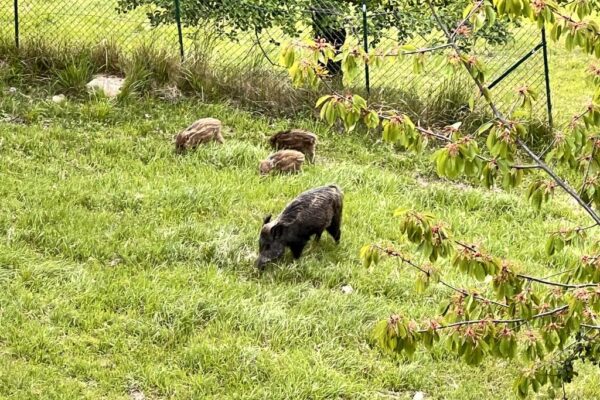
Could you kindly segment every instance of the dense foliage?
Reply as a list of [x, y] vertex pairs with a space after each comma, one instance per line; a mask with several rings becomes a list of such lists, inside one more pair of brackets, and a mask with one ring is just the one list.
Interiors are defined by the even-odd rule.
[[[269, 0], [257, 2], [253, 0], [206, 0], [198, 1], [180, 0], [182, 22], [188, 26], [203, 26], [210, 21], [222, 34], [235, 38], [239, 33], [259, 31], [275, 27], [283, 30], [286, 34], [296, 37], [302, 33], [304, 27], [317, 25], [316, 30], [336, 29], [341, 26], [348, 25], [358, 33], [362, 32], [361, 0], [300, 0], [296, 1], [278, 0]], [[389, 0], [385, 1], [367, 0], [366, 4], [369, 11], [370, 34], [374, 36], [376, 42], [387, 29], [394, 28], [398, 40], [405, 40], [416, 35], [428, 35], [436, 24], [431, 16], [423, 12], [424, 6], [423, 0]], [[175, 0], [118, 0], [118, 9], [124, 13], [145, 6], [151, 6], [152, 11], [148, 15], [153, 25], [167, 24], [175, 22]], [[455, 21], [469, 1], [467, 0], [436, 0], [442, 17], [446, 22]], [[508, 35], [508, 24], [504, 20], [485, 27], [476, 34], [492, 42], [505, 41]]]
[[[403, 241], [416, 246], [419, 256], [406, 256], [392, 244], [364, 246], [360, 254], [366, 266], [377, 264], [382, 254], [415, 268], [417, 289], [422, 292], [435, 283], [455, 291], [455, 295], [442, 307], [441, 316], [417, 323], [405, 315], [393, 315], [375, 326], [374, 336], [381, 349], [411, 356], [420, 345], [431, 350], [434, 343], [443, 339], [447, 348], [473, 366], [487, 357], [510, 359], [521, 356], [529, 366], [516, 380], [514, 390], [522, 398], [547, 386], [551, 394], [576, 375], [574, 360], [582, 360], [597, 364], [600, 353], [600, 322], [597, 314], [600, 310], [600, 248], [587, 236], [600, 226], [600, 135], [600, 67], [590, 68], [597, 92], [580, 114], [574, 116], [566, 131], [556, 131], [551, 145], [538, 155], [529, 148], [527, 120], [538, 94], [525, 86], [516, 88], [516, 100], [506, 113], [500, 111], [486, 85], [486, 65], [461, 44], [502, 17], [548, 29], [553, 40], [563, 40], [567, 49], [579, 49], [600, 58], [600, 27], [590, 16], [599, 5], [594, 1], [557, 2], [549, 0], [479, 0], [469, 4], [455, 23], [448, 23], [439, 15], [440, 7], [433, 1], [425, 1], [445, 42], [428, 48], [416, 48], [410, 45], [385, 46], [365, 53], [358, 43], [348, 39], [339, 55], [328, 43], [308, 41], [290, 43], [281, 53], [281, 62], [287, 66], [294, 82], [299, 85], [318, 85], [329, 72], [320, 66], [332, 59], [341, 62], [345, 75], [351, 77], [366, 63], [376, 67], [385, 60], [412, 57], [415, 72], [423, 72], [426, 61], [445, 63], [450, 76], [466, 72], [477, 89], [470, 106], [480, 101], [488, 105], [494, 117], [473, 133], [462, 132], [460, 122], [439, 131], [417, 125], [401, 110], [370, 103], [358, 95], [334, 93], [323, 97], [317, 103], [323, 119], [332, 125], [340, 120], [348, 131], [361, 124], [370, 130], [381, 127], [384, 141], [401, 144], [405, 148], [420, 152], [432, 141], [442, 144], [432, 155], [438, 175], [450, 179], [467, 178], [489, 187], [500, 186], [510, 190], [528, 183], [527, 196], [534, 208], [541, 208], [560, 189], [573, 200], [591, 220], [588, 226], [565, 227], [549, 234], [545, 244], [548, 256], [556, 255], [570, 245], [579, 258], [552, 277], [537, 277], [524, 274], [525, 267], [490, 253], [477, 244], [468, 243], [456, 237], [445, 223], [426, 213], [408, 210], [398, 210]], [[476, 281], [489, 283], [488, 289], [462, 289], [444, 280], [443, 271], [450, 268]]]

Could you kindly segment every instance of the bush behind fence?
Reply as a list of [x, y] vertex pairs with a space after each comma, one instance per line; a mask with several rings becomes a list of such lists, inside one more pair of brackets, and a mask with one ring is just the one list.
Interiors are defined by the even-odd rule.
[[[90, 47], [112, 44], [126, 55], [144, 45], [162, 49], [173, 55], [188, 58], [201, 58], [212, 74], [218, 76], [221, 70], [262, 70], [263, 74], [246, 75], [242, 84], [261, 88], [263, 83], [255, 80], [274, 79], [289, 85], [285, 70], [278, 64], [279, 50], [283, 44], [294, 38], [314, 38], [319, 36], [318, 26], [298, 23], [291, 29], [272, 28], [242, 32], [234, 37], [228, 37], [206, 21], [194, 26], [187, 24], [186, 12], [189, 0], [164, 0], [170, 9], [159, 8], [147, 4], [124, 13], [117, 0], [0, 0], [0, 39], [15, 46], [44, 42], [50, 45]], [[542, 40], [539, 30], [534, 26], [511, 27], [511, 37], [506, 43], [477, 45], [474, 52], [488, 64], [488, 82], [498, 81], [492, 88], [502, 107], [506, 108], [516, 99], [516, 87], [524, 85], [534, 88], [541, 97], [534, 107], [534, 116], [546, 121], [548, 109]], [[403, 102], [406, 107], [427, 97], [434, 97], [458, 82], [448, 80], [443, 73], [441, 64], [427, 63], [425, 72], [418, 74], [413, 71], [411, 59], [407, 59], [372, 67], [358, 76], [353, 83], [353, 89], [364, 92], [370, 89], [370, 93], [379, 99]], [[389, 46], [398, 42], [398, 33], [393, 27], [375, 28], [372, 23], [374, 12], [367, 9], [343, 13], [332, 8], [330, 0], [321, 0], [317, 5], [329, 13], [340, 13], [346, 38], [369, 46]], [[419, 48], [431, 45], [431, 36], [415, 34], [409, 41]], [[173, 15], [173, 23], [155, 25], [151, 22], [160, 13]], [[474, 90], [469, 81], [458, 79], [462, 89]], [[177, 23], [180, 8], [183, 12], [180, 30]], [[500, 80], [519, 61], [523, 63]], [[315, 12], [315, 8], [303, 10], [307, 13]]]

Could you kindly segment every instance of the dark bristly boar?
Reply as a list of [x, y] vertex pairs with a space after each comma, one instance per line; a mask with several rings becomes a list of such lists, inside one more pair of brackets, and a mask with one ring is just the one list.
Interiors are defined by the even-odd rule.
[[202, 118], [193, 123], [193, 124], [177, 135], [175, 139], [175, 144], [177, 152], [181, 153], [189, 149], [194, 149], [200, 145], [212, 141], [214, 141], [222, 144], [224, 141], [222, 134], [222, 123], [218, 119], [212, 118]]
[[281, 150], [270, 155], [267, 159], [260, 162], [259, 167], [260, 175], [266, 175], [274, 170], [283, 173], [294, 173], [302, 171], [302, 165], [305, 161], [305, 157], [303, 153], [293, 150]]
[[286, 206], [284, 210], [275, 220], [271, 220], [271, 214], [264, 218], [259, 240], [259, 255], [256, 265], [260, 270], [264, 269], [265, 265], [283, 256], [286, 246], [290, 248], [294, 257], [298, 259], [301, 255], [304, 248], [314, 234], [317, 242], [325, 230], [331, 235], [337, 244], [340, 240], [343, 204], [343, 193], [337, 185], [331, 185], [313, 189], [303, 193]]
[[296, 129], [287, 130], [279, 132], [272, 136], [269, 141], [272, 147], [277, 150], [284, 150], [282, 149], [295, 150], [301, 152], [312, 162], [314, 162], [316, 146], [317, 144], [317, 136], [313, 133], [304, 130]]

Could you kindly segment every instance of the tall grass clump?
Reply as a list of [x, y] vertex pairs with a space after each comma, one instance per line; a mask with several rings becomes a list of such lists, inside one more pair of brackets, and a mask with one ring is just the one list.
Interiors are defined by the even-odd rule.
[[318, 96], [315, 92], [294, 88], [281, 70], [269, 64], [264, 55], [260, 51], [248, 52], [241, 63], [233, 63], [229, 60], [218, 59], [216, 49], [218, 42], [218, 37], [216, 33], [209, 31], [203, 31], [203, 35], [196, 37], [182, 67], [182, 78], [180, 82], [180, 88], [186, 93], [200, 96], [203, 100], [218, 101], [230, 101], [244, 108], [256, 110], [262, 113], [277, 116], [293, 116], [301, 112], [306, 113], [311, 111]]
[[7, 77], [7, 81], [15, 83], [26, 83], [36, 85], [48, 85], [50, 90], [55, 88], [70, 93], [80, 93], [93, 74], [105, 70], [107, 57], [101, 59], [93, 54], [101, 47], [91, 48], [84, 46], [74, 46], [61, 42], [52, 43], [43, 39], [35, 39], [22, 42], [18, 50], [10, 40], [0, 41], [0, 56], [10, 67], [11, 74]]
[[131, 56], [128, 57], [124, 64], [124, 71], [126, 79], [123, 89], [124, 94], [134, 93], [141, 94], [147, 94], [168, 84], [177, 84], [180, 78], [181, 72], [181, 62], [176, 55], [163, 48], [156, 46], [151, 43], [147, 43], [142, 45], [134, 50]]
[[[0, 55], [10, 66], [8, 80], [48, 85], [49, 90], [59, 90], [73, 94], [80, 93], [92, 75], [100, 73], [123, 76], [127, 79], [120, 95], [123, 99], [133, 95], [150, 95], [159, 94], [163, 88], [177, 88], [187, 95], [198, 97], [203, 101], [214, 102], [226, 102], [267, 115], [282, 117], [313, 114], [316, 99], [325, 94], [326, 88], [308, 90], [295, 88], [280, 69], [271, 65], [260, 51], [248, 52], [242, 63], [234, 63], [227, 59], [218, 59], [219, 36], [213, 32], [204, 30], [193, 41], [182, 63], [176, 51], [155, 42], [147, 42], [126, 53], [114, 40], [106, 39], [95, 45], [87, 46], [68, 45], [64, 42], [53, 43], [43, 39], [23, 41], [20, 49], [16, 49], [13, 42], [7, 39], [0, 42]], [[369, 102], [389, 105], [403, 110], [422, 125], [439, 128], [461, 120], [465, 128], [471, 125], [476, 126], [486, 115], [477, 112], [469, 114], [469, 101], [473, 92], [472, 87], [463, 79], [445, 80], [435, 91], [420, 87], [405, 89], [373, 89]], [[337, 86], [333, 81], [328, 84]]]
[[98, 66], [99, 72], [114, 74], [121, 74], [124, 68], [125, 58], [117, 42], [109, 39], [104, 39], [98, 44], [90, 48], [90, 58], [93, 65]]
[[87, 57], [80, 57], [78, 58], [73, 58], [72, 61], [62, 68], [54, 68], [53, 72], [56, 86], [64, 92], [75, 94], [83, 93], [86, 89], [86, 85], [92, 77], [95, 68]]

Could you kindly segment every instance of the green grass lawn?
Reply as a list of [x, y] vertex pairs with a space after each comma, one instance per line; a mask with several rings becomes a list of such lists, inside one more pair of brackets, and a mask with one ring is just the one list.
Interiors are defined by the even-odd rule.
[[[398, 224], [391, 214], [400, 207], [432, 212], [450, 224], [458, 237], [483, 244], [491, 253], [517, 261], [526, 272], [543, 277], [559, 270], [575, 255], [570, 252], [549, 260], [543, 252], [546, 231], [586, 221], [562, 195], [537, 214], [528, 204], [522, 192], [489, 191], [473, 185], [437, 179], [427, 153], [420, 156], [398, 152], [366, 134], [339, 135], [310, 119], [273, 119], [224, 104], [205, 104], [194, 98], [171, 103], [147, 99], [118, 104], [102, 98], [78, 99], [58, 106], [47, 99], [53, 92], [21, 86], [17, 94], [10, 94], [0, 72], [0, 399], [137, 399], [142, 392], [147, 399], [411, 399], [417, 390], [435, 399], [512, 399], [512, 381], [524, 363], [490, 360], [476, 368], [466, 366], [438, 345], [431, 354], [419, 351], [413, 360], [385, 355], [371, 345], [369, 336], [374, 323], [396, 312], [418, 319], [436, 314], [440, 303], [451, 294], [442, 287], [432, 287], [422, 296], [414, 290], [415, 273], [388, 260], [370, 271], [363, 268], [357, 254], [364, 244], [392, 242], [413, 255], [412, 248], [400, 242]], [[261, 275], [253, 267], [263, 215], [279, 213], [287, 202], [306, 189], [335, 182], [346, 192], [341, 245], [335, 246], [329, 237], [309, 245], [302, 260], [294, 262], [290, 256]], [[270, 153], [265, 141], [270, 133], [286, 127], [302, 127], [316, 132], [320, 138], [316, 165], [307, 165], [302, 175], [258, 178], [258, 161]], [[553, 44], [550, 54], [554, 102], [560, 124], [578, 110], [592, 93], [584, 72], [589, 59], [578, 52], [568, 53]], [[172, 136], [199, 117], [219, 117], [227, 127], [224, 146], [211, 145], [182, 157], [173, 153]], [[600, 398], [600, 378], [597, 367], [582, 367], [580, 376], [566, 388], [570, 399]], [[455, 274], [450, 266], [442, 266], [444, 277], [462, 287], [478, 287], [477, 283]], [[38, 14], [40, 1], [22, 1], [24, 16]], [[137, 15], [131, 36], [146, 31]], [[99, 16], [90, 13], [84, 21], [92, 27]], [[353, 294], [342, 294], [341, 287], [348, 284], [355, 289]], [[65, 26], [53, 19], [40, 27]], [[89, 3], [100, 9], [107, 5], [97, 0]], [[2, 11], [13, 3], [0, 0]], [[0, 10], [0, 23], [10, 20]], [[11, 35], [3, 23], [0, 33]]]
[[[56, 105], [37, 93], [10, 95], [0, 86], [0, 198], [0, 397], [14, 399], [126, 399], [144, 393], [147, 398], [327, 399], [410, 399], [417, 390], [438, 399], [512, 399], [511, 383], [522, 363], [491, 360], [476, 368], [466, 366], [438, 346], [432, 355], [420, 351], [413, 361], [387, 356], [371, 346], [369, 335], [374, 323], [395, 311], [419, 319], [436, 313], [440, 302], [450, 294], [442, 287], [431, 288], [422, 296], [413, 289], [414, 273], [389, 261], [370, 271], [363, 268], [357, 254], [363, 244], [399, 240], [398, 224], [391, 216], [397, 206], [432, 212], [450, 223], [459, 237], [484, 244], [491, 252], [516, 260], [528, 272], [546, 276], [561, 266], [545, 257], [541, 237], [559, 224], [584, 221], [561, 197], [537, 215], [520, 193], [495, 192], [436, 179], [427, 157], [399, 153], [365, 135], [339, 135], [309, 120], [272, 120], [223, 105], [211, 105], [188, 99], [175, 105], [147, 100], [120, 106], [101, 98]], [[346, 191], [342, 242], [338, 248], [328, 236], [319, 244], [311, 243], [301, 261], [287, 259], [262, 275], [253, 268], [262, 216], [279, 213], [287, 202], [305, 189], [336, 182]], [[257, 162], [269, 153], [265, 139], [273, 130], [291, 126], [313, 129], [321, 138], [316, 165], [309, 165], [302, 175], [258, 178]], [[209, 146], [182, 157], [174, 154], [171, 136], [198, 117], [220, 117], [229, 129], [224, 146]], [[566, 388], [572, 398], [588, 399], [600, 397], [598, 369], [583, 368], [582, 376]], [[443, 274], [466, 288], [477, 283], [461, 279], [447, 265]], [[340, 288], [349, 283], [355, 293], [343, 295]]]

